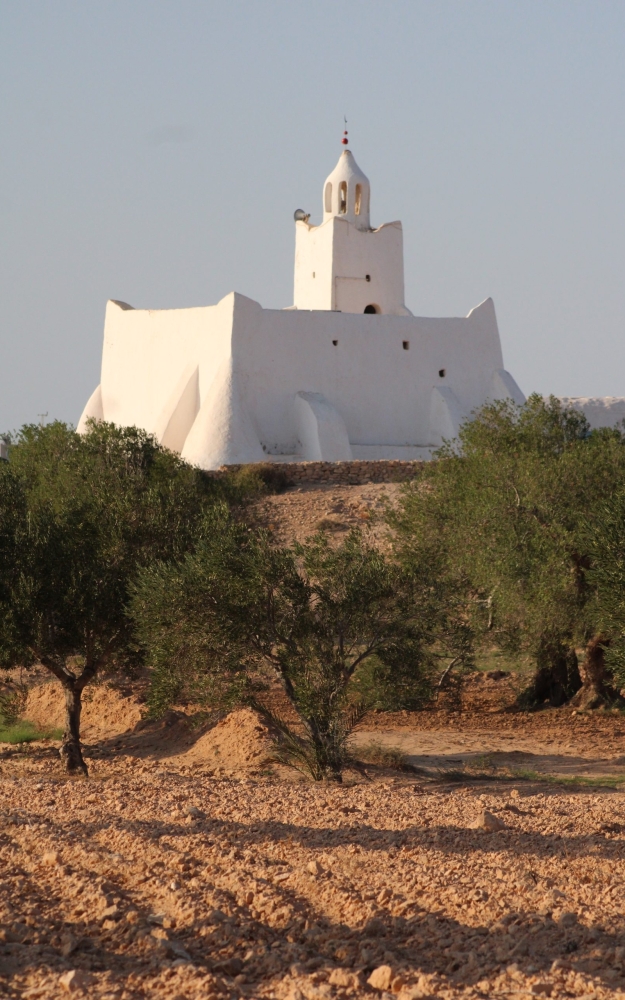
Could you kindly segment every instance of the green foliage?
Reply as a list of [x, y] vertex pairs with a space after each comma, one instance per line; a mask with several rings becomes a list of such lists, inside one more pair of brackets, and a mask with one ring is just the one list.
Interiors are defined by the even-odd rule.
[[156, 558], [176, 560], [194, 544], [196, 528], [207, 508], [224, 494], [231, 498], [240, 494], [235, 485], [217, 480], [184, 463], [177, 455], [158, 446], [150, 436], [135, 428], [122, 429], [103, 423], [93, 423], [85, 436], [78, 435], [69, 426], [56, 422], [44, 427], [26, 425], [12, 441], [9, 463], [0, 463], [0, 666], [43, 664], [63, 683], [68, 699], [67, 734], [68, 766], [84, 768], [79, 746], [80, 692], [99, 670], [114, 666], [130, 669], [142, 663], [142, 651], [137, 645], [126, 612], [130, 583], [140, 567]]
[[139, 642], [148, 652], [153, 675], [148, 703], [150, 712], [155, 717], [180, 698], [222, 703], [233, 701], [246, 690], [248, 660], [240, 655], [241, 651], [232, 641], [225, 622], [220, 622], [218, 608], [221, 592], [230, 596], [237, 583], [235, 575], [244, 562], [243, 551], [238, 552], [238, 541], [247, 542], [249, 532], [244, 526], [231, 524], [228, 507], [222, 503], [213, 510], [198, 528], [196, 552], [177, 562], [154, 562], [144, 569], [132, 591], [131, 614]]
[[289, 485], [289, 481], [287, 473], [283, 466], [271, 463], [260, 463], [242, 466], [229, 473], [225, 481], [228, 488], [234, 495], [231, 499], [241, 502], [247, 499], [254, 499], [260, 495], [269, 493], [276, 494], [284, 492]]
[[279, 735], [273, 742], [273, 750], [266, 759], [266, 763], [280, 765], [297, 771], [315, 781], [324, 781], [330, 776], [339, 781], [342, 770], [349, 766], [360, 768], [359, 762], [354, 751], [352, 739], [354, 730], [362, 720], [366, 711], [361, 705], [353, 706], [344, 705], [332, 714], [320, 740], [308, 719], [302, 719], [303, 734], [295, 732], [284, 720], [272, 713], [268, 713], [272, 723]]
[[350, 695], [369, 709], [394, 712], [404, 710], [413, 711], [423, 708], [433, 697], [433, 678], [435, 667], [435, 659], [433, 651], [429, 651], [429, 669], [422, 672], [415, 672], [411, 667], [410, 662], [401, 660], [395, 664], [380, 661], [377, 657], [372, 657], [364, 662], [355, 674], [350, 687]]
[[339, 777], [347, 758], [347, 737], [353, 722], [354, 706], [349, 703], [349, 686], [358, 668], [373, 656], [390, 673], [400, 665], [422, 683], [431, 665], [431, 650], [442, 635], [450, 635], [448, 608], [431, 562], [404, 570], [364, 542], [362, 535], [354, 530], [341, 545], [333, 548], [323, 534], [293, 548], [273, 546], [269, 535], [235, 522], [224, 507], [212, 511], [206, 519], [195, 551], [174, 565], [163, 563], [143, 569], [133, 595], [132, 610], [140, 643], [148, 649], [155, 673], [155, 698], [159, 707], [186, 683], [195, 684], [198, 676], [224, 677], [233, 684], [269, 668], [276, 676], [297, 713], [315, 762], [313, 777]]
[[[591, 435], [590, 427], [584, 414], [573, 408], [564, 407], [558, 399], [552, 396], [547, 402], [539, 394], [533, 394], [522, 407], [509, 400], [502, 400], [486, 405], [476, 412], [462, 427], [457, 443], [447, 444], [439, 451], [440, 458], [463, 454], [465, 457], [489, 454], [503, 458], [512, 455], [541, 456], [549, 459], [565, 454], [571, 447], [589, 439]], [[606, 436], [620, 438], [619, 434], [608, 431]]]
[[603, 634], [607, 665], [611, 670], [618, 687], [625, 688], [625, 482], [606, 495], [593, 511], [587, 522], [587, 532], [590, 543], [592, 563], [589, 575], [591, 581], [597, 587], [596, 610], [599, 628]]
[[63, 424], [55, 423], [45, 427], [25, 427], [11, 447], [11, 461], [0, 469], [0, 516], [2, 520], [0, 580], [0, 663], [5, 666], [51, 660], [63, 667], [69, 657], [80, 655], [90, 669], [112, 661], [130, 663], [138, 656], [125, 611], [129, 582], [140, 565], [154, 558], [176, 558], [191, 546], [197, 521], [217, 490], [217, 484], [160, 447], [141, 431], [96, 423], [84, 438]]
[[462, 428], [458, 445], [444, 447], [416, 483], [406, 488], [400, 508], [393, 521], [398, 533], [398, 554], [407, 566], [435, 550], [449, 577], [467, 594], [467, 620], [485, 645], [496, 645], [510, 653], [530, 653], [537, 665], [537, 673], [527, 699], [536, 703], [547, 699], [557, 705], [570, 697], [581, 683], [573, 658], [575, 646], [587, 642], [597, 629], [596, 589], [588, 576], [592, 556], [587, 531], [588, 515], [625, 478], [625, 451], [623, 435], [617, 430], [591, 432], [583, 415], [551, 398], [547, 403], [535, 395], [522, 408], [503, 401], [485, 407]]
[[0, 695], [0, 725], [12, 725], [18, 721], [24, 708], [26, 700], [26, 689], [21, 688], [10, 688], [4, 691]]

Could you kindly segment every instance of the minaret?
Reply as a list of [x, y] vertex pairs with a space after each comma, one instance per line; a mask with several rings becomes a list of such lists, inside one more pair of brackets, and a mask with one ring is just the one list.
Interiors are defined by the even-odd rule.
[[[401, 222], [392, 222], [372, 230], [370, 222], [370, 183], [349, 149], [344, 148], [336, 166], [327, 178], [323, 188], [323, 222], [318, 226], [311, 225], [303, 211], [296, 212], [296, 235], [294, 305], [296, 309], [329, 310], [351, 313], [411, 315], [404, 305], [403, 238]], [[347, 148], [348, 140], [345, 130], [341, 143]]]
[[370, 182], [356, 162], [350, 150], [346, 148], [342, 153], [336, 166], [325, 182], [323, 197], [323, 223], [327, 222], [333, 217], [339, 217], [349, 222], [361, 231], [370, 231]]

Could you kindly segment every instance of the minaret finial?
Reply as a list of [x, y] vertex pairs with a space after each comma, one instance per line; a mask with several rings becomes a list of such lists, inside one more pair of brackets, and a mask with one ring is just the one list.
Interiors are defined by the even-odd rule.
[[[349, 141], [348, 138], [348, 132], [346, 128], [345, 129], [343, 133], [342, 144], [347, 147]], [[344, 115], [344, 119], [345, 127], [347, 124], [347, 120], [345, 116]]]

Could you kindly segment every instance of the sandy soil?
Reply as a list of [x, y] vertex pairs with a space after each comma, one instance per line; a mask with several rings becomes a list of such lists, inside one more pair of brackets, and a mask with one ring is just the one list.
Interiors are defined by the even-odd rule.
[[273, 531], [278, 544], [291, 544], [295, 541], [302, 542], [309, 536], [321, 528], [340, 539], [353, 527], [363, 528], [382, 548], [387, 544], [388, 532], [383, 519], [387, 506], [393, 506], [399, 495], [401, 484], [368, 484], [359, 486], [319, 485], [312, 484], [290, 489], [283, 493], [264, 498], [254, 505], [251, 512], [259, 522]]
[[368, 731], [356, 735], [357, 743], [375, 742], [398, 747], [406, 754], [409, 762], [431, 776], [455, 771], [506, 776], [523, 776], [533, 772], [546, 777], [614, 779], [614, 783], [625, 782], [625, 718], [619, 713], [576, 713], [565, 708], [557, 710], [549, 709], [534, 713], [503, 711], [495, 713], [490, 708], [452, 713], [432, 711], [417, 713], [380, 714], [369, 717], [366, 721]]
[[[194, 731], [179, 713], [122, 733], [123, 713], [118, 705], [118, 729], [89, 746], [90, 779], [69, 779], [62, 773], [53, 743], [4, 750], [0, 760], [0, 996], [55, 998], [69, 993], [104, 998], [274, 997], [278, 1000], [395, 995], [400, 997], [571, 996], [625, 996], [625, 795], [612, 789], [570, 787], [492, 778], [452, 781], [371, 771], [372, 781], [351, 774], [343, 787], [326, 787], [265, 773], [266, 727], [250, 710], [239, 711], [206, 732]], [[456, 769], [476, 754], [533, 754], [535, 769], [571, 773], [590, 767], [598, 774], [623, 768], [621, 717], [548, 712], [531, 716], [432, 713], [378, 717], [360, 739], [400, 744], [427, 773]]]
[[[87, 743], [132, 729], [141, 720], [143, 706], [136, 694], [130, 691], [123, 695], [117, 688], [107, 684], [87, 687], [83, 696], [83, 707], [81, 719], [81, 737]], [[57, 680], [33, 685], [29, 690], [24, 713], [24, 717], [41, 727], [63, 728], [65, 721], [65, 706], [62, 686]]]
[[439, 730], [413, 731], [381, 730], [356, 734], [356, 744], [366, 744], [373, 740], [381, 745], [397, 747], [405, 754], [408, 762], [428, 776], [450, 776], [450, 772], [471, 776], [476, 774], [521, 777], [539, 775], [566, 778], [613, 778], [625, 784], [625, 746], [621, 727], [607, 734], [605, 739], [588, 739], [587, 729], [580, 725], [580, 732], [575, 732], [575, 722], [563, 732], [558, 726], [555, 732], [545, 726], [537, 734], [530, 725], [506, 732], [493, 727], [493, 718], [482, 719], [482, 728], [472, 728], [467, 732], [460, 717]]

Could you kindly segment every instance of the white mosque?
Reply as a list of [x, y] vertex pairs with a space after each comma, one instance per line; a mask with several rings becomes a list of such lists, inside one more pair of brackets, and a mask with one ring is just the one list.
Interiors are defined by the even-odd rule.
[[443, 440], [455, 437], [462, 420], [488, 400], [509, 398], [521, 404], [525, 398], [504, 365], [493, 301], [489, 297], [463, 318], [415, 318], [404, 303], [403, 234], [399, 220], [372, 229], [370, 221], [370, 183], [346, 147], [323, 187], [323, 221], [315, 226], [301, 209], [295, 213], [296, 244], [293, 306], [273, 311], [234, 291], [212, 306], [166, 310], [143, 310], [112, 299], [106, 306], [101, 381], [86, 404], [77, 429], [83, 431], [89, 418], [143, 428], [191, 463], [208, 470], [236, 463], [427, 458]]

